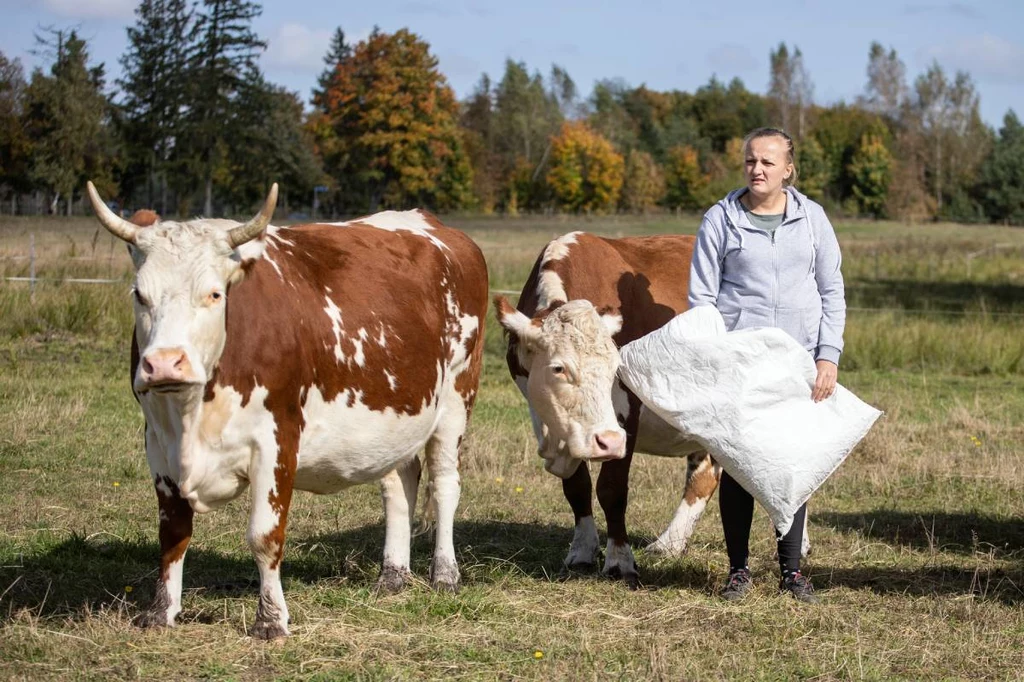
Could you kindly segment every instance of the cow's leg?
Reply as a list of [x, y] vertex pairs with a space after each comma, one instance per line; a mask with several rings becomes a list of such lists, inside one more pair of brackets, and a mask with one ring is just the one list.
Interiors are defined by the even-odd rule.
[[606, 462], [602, 465], [597, 484], [597, 496], [606, 517], [608, 533], [604, 566], [602, 572], [605, 576], [623, 579], [632, 590], [639, 586], [639, 578], [626, 529], [625, 517], [628, 495], [628, 480], [632, 454], [628, 447], [626, 458]]
[[246, 538], [259, 570], [261, 586], [255, 621], [250, 633], [255, 639], [272, 639], [287, 636], [289, 616], [280, 579], [280, 571], [284, 550], [287, 519], [293, 488], [298, 442], [298, 429], [278, 424], [276, 438], [264, 436], [254, 456], [250, 472], [251, 496], [251, 510]]
[[640, 401], [630, 394], [628, 415], [623, 422], [627, 435], [626, 448], [626, 455], [623, 459], [609, 461], [602, 464], [597, 483], [597, 497], [606, 517], [608, 536], [603, 574], [609, 577], [621, 577], [630, 589], [637, 589], [639, 585], [639, 578], [626, 527], [625, 519], [628, 497], [628, 481], [633, 452], [637, 438], [640, 407]]
[[680, 556], [685, 553], [696, 523], [705, 510], [708, 501], [718, 486], [721, 469], [707, 453], [695, 453], [688, 457], [687, 475], [683, 499], [668, 527], [659, 538], [647, 547], [647, 551], [668, 556]]
[[159, 538], [161, 551], [160, 574], [157, 581], [154, 599], [150, 607], [136, 619], [136, 623], [143, 627], [173, 626], [176, 616], [181, 610], [182, 577], [184, 556], [192, 535], [193, 509], [186, 500], [182, 498], [178, 487], [168, 475], [158, 473], [154, 478], [159, 510]]
[[593, 515], [593, 489], [588, 465], [584, 462], [579, 465], [572, 476], [562, 481], [563, 493], [574, 514], [574, 532], [569, 551], [564, 560], [565, 567], [571, 571], [590, 572], [596, 568], [599, 545], [599, 537]]
[[431, 586], [437, 590], [456, 592], [460, 584], [460, 575], [454, 549], [453, 534], [454, 519], [461, 493], [459, 468], [460, 447], [468, 420], [469, 411], [461, 395], [452, 390], [444, 400], [447, 404], [440, 407], [444, 415], [426, 445], [426, 463], [428, 470], [428, 493], [436, 521], [433, 557], [430, 570]]
[[420, 457], [413, 457], [410, 461], [402, 465], [385, 476], [380, 482], [385, 514], [385, 540], [383, 562], [377, 588], [385, 592], [394, 593], [400, 591], [407, 583], [410, 577], [411, 530], [421, 471]]

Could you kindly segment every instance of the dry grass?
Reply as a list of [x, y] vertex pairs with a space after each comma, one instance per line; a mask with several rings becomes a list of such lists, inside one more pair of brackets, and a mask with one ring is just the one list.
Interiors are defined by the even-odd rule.
[[[457, 518], [456, 543], [466, 585], [458, 596], [434, 594], [421, 583], [397, 596], [381, 597], [372, 591], [384, 539], [378, 489], [367, 485], [333, 497], [297, 496], [293, 506], [284, 574], [295, 635], [284, 643], [257, 643], [244, 636], [256, 604], [256, 570], [244, 545], [245, 499], [198, 519], [186, 566], [184, 611], [174, 631], [137, 631], [129, 621], [151, 597], [157, 557], [156, 509], [142, 450], [141, 417], [127, 389], [126, 303], [112, 293], [83, 305], [87, 320], [78, 332], [57, 320], [25, 335], [10, 320], [40, 317], [39, 310], [73, 299], [74, 288], [39, 289], [34, 307], [14, 288], [0, 291], [6, 306], [0, 326], [0, 678], [326, 679], [893, 679], [1018, 679], [1024, 669], [1024, 478], [1024, 379], [1019, 372], [937, 360], [917, 364], [880, 350], [860, 351], [876, 337], [900, 337], [911, 315], [876, 323], [867, 314], [851, 315], [850, 353], [876, 358], [840, 375], [842, 382], [887, 414], [811, 502], [812, 572], [825, 603], [808, 609], [776, 594], [771, 531], [759, 511], [751, 544], [757, 588], [749, 602], [726, 606], [713, 595], [727, 567], [716, 508], [708, 510], [686, 558], [666, 560], [637, 552], [645, 587], [636, 593], [593, 575], [559, 580], [559, 568], [571, 535], [571, 517], [557, 481], [544, 472], [534, 450], [524, 404], [502, 366], [500, 333], [490, 325], [483, 386], [463, 459], [463, 497]], [[683, 463], [640, 456], [634, 464], [628, 521], [638, 546], [654, 538], [669, 520], [682, 493]], [[487, 252], [495, 288], [518, 287], [544, 239], [581, 225], [538, 221], [499, 230], [489, 221], [467, 225]], [[1023, 337], [1015, 320], [962, 316], [927, 317], [918, 337], [953, 339], [939, 349], [1003, 344]], [[414, 543], [414, 570], [423, 578], [429, 557], [428, 537]], [[669, 229], [664, 225], [600, 224], [599, 229], [624, 233]], [[884, 239], [873, 224], [850, 226], [850, 239]]]

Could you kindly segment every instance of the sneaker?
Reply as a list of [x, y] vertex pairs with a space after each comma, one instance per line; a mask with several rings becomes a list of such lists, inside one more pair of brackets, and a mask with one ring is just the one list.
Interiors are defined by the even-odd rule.
[[820, 603], [818, 597], [814, 594], [814, 590], [811, 580], [798, 571], [787, 575], [782, 578], [779, 585], [780, 592], [789, 592], [797, 600], [805, 603], [814, 604]]
[[737, 601], [741, 599], [752, 589], [752, 584], [749, 569], [738, 569], [730, 572], [725, 586], [720, 592], [720, 596], [728, 601]]

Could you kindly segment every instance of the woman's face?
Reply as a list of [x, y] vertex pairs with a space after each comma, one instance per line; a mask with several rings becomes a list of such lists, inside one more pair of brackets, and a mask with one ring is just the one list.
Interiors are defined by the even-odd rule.
[[793, 165], [788, 161], [787, 144], [784, 138], [777, 136], [766, 136], [751, 140], [746, 148], [745, 169], [747, 187], [752, 194], [761, 197], [771, 197], [781, 191], [784, 180], [790, 177], [793, 171]]

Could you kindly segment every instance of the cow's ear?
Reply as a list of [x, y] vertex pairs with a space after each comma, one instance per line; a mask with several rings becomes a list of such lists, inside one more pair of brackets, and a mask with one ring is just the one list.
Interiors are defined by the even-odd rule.
[[532, 319], [513, 307], [504, 296], [499, 295], [494, 298], [494, 304], [496, 316], [500, 324], [511, 334], [527, 347], [535, 347], [539, 344], [541, 337], [541, 329]]
[[612, 337], [622, 329], [623, 319], [621, 315], [608, 313], [600, 314], [601, 323]]

